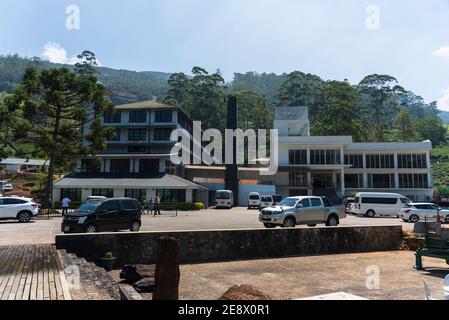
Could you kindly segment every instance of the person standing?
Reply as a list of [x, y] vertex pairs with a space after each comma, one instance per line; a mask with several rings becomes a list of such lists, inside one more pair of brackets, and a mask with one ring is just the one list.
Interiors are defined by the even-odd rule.
[[62, 216], [63, 216], [68, 213], [69, 205], [71, 201], [66, 195], [62, 200], [61, 203], [62, 201]]
[[153, 214], [154, 202], [153, 197], [151, 197], [149, 201], [149, 205], [148, 209], [147, 214], [151, 214], [149, 215]]
[[160, 209], [159, 205], [160, 207], [160, 202], [161, 200], [159, 195], [157, 193], [154, 203], [154, 216], [159, 215], [161, 215]]

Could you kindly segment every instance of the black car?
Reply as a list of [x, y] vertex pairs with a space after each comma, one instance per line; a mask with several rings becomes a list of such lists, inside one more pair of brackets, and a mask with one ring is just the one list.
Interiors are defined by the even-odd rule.
[[75, 212], [65, 215], [61, 227], [61, 231], [65, 233], [90, 233], [111, 231], [128, 230], [138, 232], [141, 226], [141, 218], [142, 210], [140, 204], [136, 199], [124, 198], [114, 198], [112, 199], [100, 199], [90, 200], [81, 205]]

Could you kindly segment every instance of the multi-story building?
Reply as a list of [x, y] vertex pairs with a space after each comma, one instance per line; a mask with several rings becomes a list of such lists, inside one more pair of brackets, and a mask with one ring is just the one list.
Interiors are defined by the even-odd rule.
[[[174, 166], [170, 160], [170, 153], [175, 142], [170, 141], [171, 132], [175, 129], [184, 128], [191, 133], [192, 127], [192, 122], [189, 118], [180, 108], [151, 101], [135, 103], [117, 106], [115, 114], [111, 116], [104, 116], [103, 126], [114, 128], [116, 132], [115, 137], [107, 143], [107, 148], [95, 157], [81, 159], [77, 160], [74, 172], [55, 182], [53, 199], [56, 203], [66, 195], [73, 201], [84, 201], [90, 196], [125, 197], [134, 197], [141, 201], [145, 199], [149, 200], [159, 194], [164, 202], [190, 202], [197, 201], [208, 202], [203, 198], [207, 196], [206, 188], [185, 179], [185, 170], [183, 166]], [[87, 126], [83, 131], [88, 132]]]

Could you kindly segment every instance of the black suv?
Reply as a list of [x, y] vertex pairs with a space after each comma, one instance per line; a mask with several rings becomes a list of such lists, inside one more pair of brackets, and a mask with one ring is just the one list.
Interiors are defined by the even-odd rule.
[[140, 231], [142, 210], [140, 205], [136, 199], [124, 198], [114, 198], [112, 199], [100, 199], [90, 200], [80, 206], [75, 212], [65, 215], [61, 227], [61, 231], [65, 233], [81, 233], [85, 232], [89, 233], [124, 230], [128, 229], [134, 232]]

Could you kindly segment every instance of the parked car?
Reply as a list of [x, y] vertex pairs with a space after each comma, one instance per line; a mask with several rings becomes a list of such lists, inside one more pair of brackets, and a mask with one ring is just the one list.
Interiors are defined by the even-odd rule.
[[376, 193], [365, 192], [361, 193], [357, 193], [354, 202], [353, 210], [354, 214], [361, 215], [372, 218], [375, 217], [398, 217], [402, 208], [407, 204], [411, 202], [410, 200], [402, 195], [393, 193]]
[[[403, 208], [401, 210], [399, 217], [406, 222], [416, 223], [420, 221], [433, 220], [437, 219], [438, 211], [438, 206], [433, 203], [409, 203]], [[441, 218], [443, 218], [447, 222], [449, 222], [449, 210], [440, 210], [439, 214]]]
[[142, 210], [140, 204], [136, 199], [126, 198], [113, 198], [109, 199], [99, 199], [89, 200], [83, 204], [75, 211], [64, 216], [61, 226], [61, 231], [65, 233], [90, 233], [111, 231], [128, 230], [135, 232], [139, 232], [141, 225], [141, 218]]
[[230, 190], [220, 190], [216, 192], [215, 200], [216, 208], [226, 208], [231, 209], [234, 205], [234, 196], [232, 191]]
[[312, 226], [323, 223], [327, 226], [337, 226], [340, 222], [340, 220], [346, 217], [343, 208], [341, 207], [332, 206], [327, 199], [313, 196], [304, 196], [300, 197], [290, 197], [281, 201], [279, 205], [271, 208], [266, 208], [262, 210], [259, 216], [259, 221], [263, 223], [266, 228], [273, 228], [277, 226], [286, 227], [294, 227], [301, 224]]
[[262, 208], [272, 207], [273, 205], [273, 197], [270, 195], [265, 195], [261, 196], [260, 206], [260, 210], [264, 209]]
[[250, 192], [248, 198], [248, 209], [255, 208], [259, 208], [260, 206], [260, 194], [257, 192]]
[[343, 200], [343, 205], [345, 209], [345, 213], [347, 214], [351, 214], [352, 212], [351, 213], [352, 204], [354, 203], [355, 199], [354, 197], [349, 197]]
[[21, 197], [13, 197], [0, 197], [0, 220], [7, 220], [12, 219], [17, 220], [22, 223], [26, 223], [30, 221], [32, 217], [38, 215], [38, 206], [33, 200], [33, 199]]
[[13, 190], [13, 188], [12, 184], [8, 183], [5, 181], [0, 181], [0, 190], [7, 192], [9, 192]]
[[273, 200], [273, 205], [277, 205], [282, 201], [283, 197], [279, 195], [274, 195], [272, 196]]

